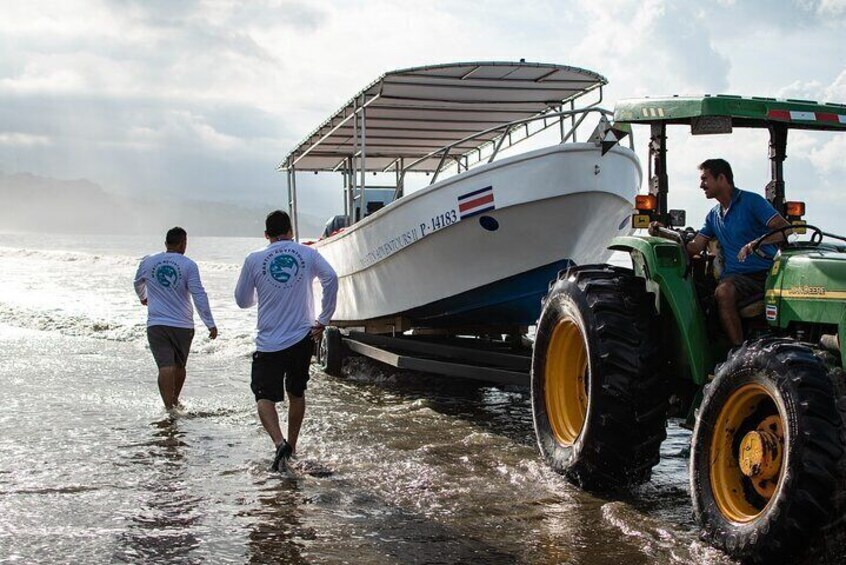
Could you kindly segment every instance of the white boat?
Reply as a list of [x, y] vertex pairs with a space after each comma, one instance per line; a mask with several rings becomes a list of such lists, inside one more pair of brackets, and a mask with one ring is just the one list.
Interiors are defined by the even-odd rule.
[[[615, 144], [620, 133], [610, 129], [599, 106], [604, 78], [589, 71], [566, 66], [523, 63], [462, 63], [406, 69], [387, 73], [362, 91], [291, 152], [279, 167], [288, 173], [290, 206], [296, 222], [296, 171], [339, 171], [344, 178], [345, 214], [330, 220], [323, 238], [314, 244], [339, 274], [339, 297], [333, 323], [339, 326], [362, 326], [373, 332], [428, 328], [518, 331], [537, 321], [541, 300], [558, 271], [574, 264], [606, 261], [608, 240], [630, 230], [630, 212], [641, 181], [641, 167], [632, 149]], [[503, 157], [505, 150], [553, 127], [560, 135], [553, 145]], [[403, 194], [408, 173], [430, 173], [433, 183], [415, 192]], [[391, 186], [368, 186], [362, 182], [368, 172], [393, 173]], [[593, 94], [594, 103], [576, 109], [575, 100]], [[576, 135], [587, 126], [594, 134], [578, 143]], [[451, 164], [453, 176], [437, 180]]]

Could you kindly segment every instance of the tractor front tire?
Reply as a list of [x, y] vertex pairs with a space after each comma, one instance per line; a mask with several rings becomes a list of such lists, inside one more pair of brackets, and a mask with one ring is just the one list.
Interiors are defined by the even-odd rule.
[[586, 489], [624, 489], [647, 481], [660, 457], [659, 448], [666, 435], [668, 392], [657, 365], [657, 318], [654, 295], [647, 292], [644, 279], [635, 276], [631, 270], [605, 265], [590, 265], [570, 269], [555, 282], [546, 298], [538, 324], [531, 371], [531, 393], [534, 425], [540, 452], [547, 463], [571, 481]]
[[838, 408], [838, 388], [828, 367], [810, 348], [786, 338], [764, 338], [748, 342], [731, 352], [727, 361], [719, 367], [714, 381], [706, 387], [693, 436], [691, 471], [691, 490], [695, 518], [701, 527], [703, 538], [733, 557], [752, 563], [772, 563], [793, 562], [803, 556], [820, 529], [836, 519], [834, 501], [838, 499], [839, 465], [844, 455], [841, 414]]

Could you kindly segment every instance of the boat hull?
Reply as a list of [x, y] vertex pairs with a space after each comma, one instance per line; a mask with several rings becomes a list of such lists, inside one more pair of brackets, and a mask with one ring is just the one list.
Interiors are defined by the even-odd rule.
[[501, 326], [524, 326], [534, 323], [540, 311], [540, 301], [557, 272], [571, 264], [605, 261], [610, 253], [605, 246], [612, 237], [629, 232], [632, 203], [641, 181], [641, 168], [632, 150], [616, 147], [603, 156], [593, 143], [571, 143], [537, 150], [477, 168], [422, 189], [391, 204], [339, 234], [315, 244], [339, 274], [338, 306], [333, 321], [341, 326], [400, 316], [412, 327], [441, 327], [474, 325]]

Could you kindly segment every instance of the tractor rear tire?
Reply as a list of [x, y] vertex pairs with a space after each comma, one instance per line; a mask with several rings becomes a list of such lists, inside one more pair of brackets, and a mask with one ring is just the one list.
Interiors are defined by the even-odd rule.
[[837, 519], [834, 501], [841, 498], [838, 493], [844, 453], [842, 407], [830, 368], [808, 347], [786, 338], [764, 338], [748, 342], [731, 352], [727, 361], [718, 368], [715, 380], [706, 387], [693, 436], [691, 471], [691, 490], [695, 518], [701, 527], [703, 538], [733, 557], [752, 563], [772, 563], [791, 562], [803, 557], [820, 530]]
[[654, 295], [646, 291], [644, 279], [635, 276], [631, 270], [607, 265], [590, 265], [570, 269], [559, 276], [546, 297], [537, 329], [531, 373], [531, 391], [534, 426], [541, 455], [550, 466], [578, 485], [590, 490], [623, 489], [648, 481], [660, 457], [660, 446], [666, 435], [668, 391], [657, 365], [657, 318]]
[[840, 366], [840, 360], [829, 353], [817, 351], [818, 355], [827, 366], [829, 379], [833, 384], [835, 392], [835, 402], [841, 419], [840, 439], [843, 450], [837, 468], [837, 481], [836, 494], [833, 499], [833, 512], [827, 523], [813, 539], [807, 557], [807, 562], [830, 564], [841, 564], [846, 563], [846, 373]]

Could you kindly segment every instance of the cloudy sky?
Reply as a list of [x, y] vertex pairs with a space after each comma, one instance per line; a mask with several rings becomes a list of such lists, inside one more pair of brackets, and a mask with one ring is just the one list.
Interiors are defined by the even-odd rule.
[[[28, 172], [60, 179], [89, 179], [111, 192], [282, 204], [285, 178], [274, 167], [293, 146], [360, 89], [386, 71], [413, 66], [461, 61], [493, 60], [559, 63], [591, 69], [609, 78], [605, 102], [639, 95], [723, 93], [846, 102], [846, 0], [598, 0], [394, 1], [62, 0], [0, 0], [0, 173]], [[737, 185], [760, 191], [768, 179], [766, 135], [695, 137], [680, 129], [671, 130], [671, 207], [685, 207], [693, 225], [708, 207], [698, 189], [696, 164], [707, 157], [724, 156], [735, 165]], [[791, 134], [787, 164], [788, 196], [808, 201], [808, 219], [846, 232], [846, 135]], [[301, 194], [303, 208], [326, 217], [328, 187], [322, 176], [304, 181], [311, 194]], [[640, 145], [644, 147], [648, 129], [638, 127]]]

